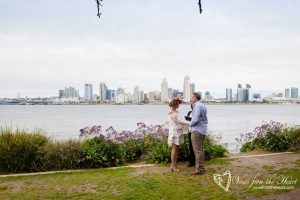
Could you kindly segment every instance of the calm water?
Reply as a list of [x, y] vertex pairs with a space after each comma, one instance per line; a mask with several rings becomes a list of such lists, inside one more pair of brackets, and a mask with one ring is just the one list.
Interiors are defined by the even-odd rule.
[[[136, 128], [136, 122], [144, 122], [147, 124], [161, 124], [165, 122], [167, 118], [166, 114], [168, 110], [168, 106], [164, 105], [70, 105], [56, 106], [52, 105], [44, 106], [17, 106], [2, 105], [0, 108], [0, 126], [8, 126], [24, 128], [31, 130], [35, 128], [42, 128], [47, 131], [50, 135], [58, 139], [78, 138], [79, 129], [86, 126], [97, 124], [101, 124], [104, 130], [112, 125], [117, 130], [131, 130]], [[300, 125], [300, 105], [207, 105], [208, 111], [209, 127], [209, 131], [222, 137], [221, 143], [229, 143], [231, 149], [234, 148], [235, 138], [241, 134], [252, 130], [264, 121], [274, 120], [292, 125]], [[189, 105], [183, 105], [180, 109], [181, 114], [184, 115], [189, 111]]]

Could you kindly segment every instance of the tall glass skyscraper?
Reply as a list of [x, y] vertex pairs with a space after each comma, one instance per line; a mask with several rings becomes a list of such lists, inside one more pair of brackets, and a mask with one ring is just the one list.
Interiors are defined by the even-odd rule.
[[93, 86], [90, 84], [85, 84], [84, 91], [85, 102], [86, 101], [92, 101], [93, 99]]
[[289, 98], [287, 99], [291, 98], [290, 91], [289, 87], [288, 89], [287, 87], [285, 90], [285, 98]]
[[291, 98], [295, 99], [299, 98], [298, 89], [299, 88], [293, 87], [291, 89]]
[[192, 98], [192, 94], [195, 93], [196, 89], [195, 88], [195, 84], [193, 83], [190, 84], [190, 90], [191, 96]]
[[164, 78], [161, 84], [161, 101], [164, 102], [168, 102], [169, 100], [169, 92], [168, 83], [166, 79], [167, 78]]
[[134, 91], [134, 100], [136, 103], [140, 102], [140, 95], [139, 86], [135, 86]]
[[99, 89], [99, 100], [101, 101], [105, 101], [106, 100], [106, 96], [107, 88], [106, 84], [102, 82], [101, 84], [100, 82]]
[[184, 78], [183, 89], [183, 95], [184, 101], [189, 102], [191, 101], [191, 93], [190, 84], [190, 80], [189, 76], [187, 76]]
[[232, 89], [231, 88], [227, 88], [226, 91], [226, 101], [231, 102], [232, 100]]

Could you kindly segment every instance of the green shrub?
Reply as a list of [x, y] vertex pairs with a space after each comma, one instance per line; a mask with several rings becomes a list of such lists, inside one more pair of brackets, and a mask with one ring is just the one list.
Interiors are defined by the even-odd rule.
[[32, 133], [28, 133], [23, 130], [19, 130], [13, 131], [9, 128], [0, 128], [0, 172], [10, 173], [29, 172], [41, 171], [42, 161], [39, 156], [39, 149], [47, 144], [51, 140], [41, 132], [37, 130]]
[[168, 145], [167, 141], [165, 140], [161, 141], [156, 141], [153, 145], [148, 151], [146, 155], [146, 161], [152, 163], [169, 163], [171, 159], [171, 149]]
[[124, 160], [127, 162], [133, 162], [141, 159], [141, 158], [143, 151], [143, 140], [141, 139], [130, 139], [126, 141], [122, 144], [123, 156], [124, 154]]
[[[152, 144], [154, 144], [150, 150], [148, 152], [146, 156], [146, 160], [151, 163], [167, 163], [171, 161], [171, 147], [168, 146], [166, 138], [165, 140], [158, 142]], [[207, 135], [204, 142], [205, 159], [207, 160], [219, 157], [224, 157], [225, 153], [227, 153], [227, 149], [220, 145], [216, 144], [216, 142], [212, 137], [211, 135]], [[178, 161], [188, 161], [189, 159], [189, 152], [188, 135], [185, 135], [184, 142], [181, 146], [180, 144], [179, 154], [178, 157]]]
[[241, 152], [245, 152], [254, 151], [254, 150], [259, 148], [255, 147], [257, 146], [253, 144], [255, 143], [251, 141], [249, 142], [244, 143], [240, 149]]
[[263, 137], [258, 137], [250, 141], [243, 144], [240, 150], [242, 152], [247, 152], [255, 150], [262, 150], [274, 152], [280, 152], [287, 151], [293, 149], [297, 149], [297, 145], [299, 149], [299, 134], [297, 129], [290, 129], [292, 130], [287, 130], [281, 133], [274, 134], [270, 132], [268, 133]]
[[289, 131], [288, 133], [291, 141], [290, 150], [295, 151], [299, 151], [300, 149], [300, 127], [298, 126], [299, 127], [295, 127], [290, 130]]
[[180, 146], [179, 150], [178, 161], [185, 161], [189, 160], [189, 141], [188, 136], [186, 133], [184, 136], [184, 143], [181, 145]]
[[82, 161], [85, 166], [92, 167], [106, 167], [117, 166], [117, 165], [122, 163], [123, 161], [123, 155], [121, 147], [116, 143], [111, 140], [108, 140], [103, 137], [105, 136], [98, 136], [91, 139], [85, 141], [83, 145], [83, 159]]
[[72, 169], [76, 169], [81, 167], [81, 161], [83, 157], [82, 144], [80, 141], [72, 140], [68, 140], [70, 141], [59, 141], [49, 143], [42, 147], [41, 148], [39, 154], [40, 152], [40, 160], [42, 160], [43, 166], [43, 170], [57, 170]]

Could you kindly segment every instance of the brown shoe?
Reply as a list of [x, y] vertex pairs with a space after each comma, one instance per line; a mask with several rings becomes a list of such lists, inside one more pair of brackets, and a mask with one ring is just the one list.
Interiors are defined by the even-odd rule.
[[194, 170], [191, 174], [194, 175], [200, 175], [204, 174], [205, 171]]
[[195, 168], [191, 171], [195, 172], [193, 171], [200, 171], [204, 173], [205, 172], [207, 171], [205, 169], [199, 170], [198, 170]]

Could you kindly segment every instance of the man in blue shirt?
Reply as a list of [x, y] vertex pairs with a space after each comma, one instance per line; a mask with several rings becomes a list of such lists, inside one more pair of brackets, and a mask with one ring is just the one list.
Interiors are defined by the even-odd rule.
[[204, 153], [204, 140], [207, 133], [207, 126], [208, 122], [207, 117], [207, 110], [204, 104], [200, 102], [201, 98], [201, 95], [197, 93], [193, 93], [192, 98], [192, 103], [194, 104], [194, 108], [192, 112], [191, 118], [192, 118], [190, 125], [190, 132], [192, 133], [191, 137], [193, 149], [195, 154], [196, 164], [196, 168], [193, 172], [192, 174], [195, 175], [203, 174], [205, 172], [204, 163], [205, 154]]

